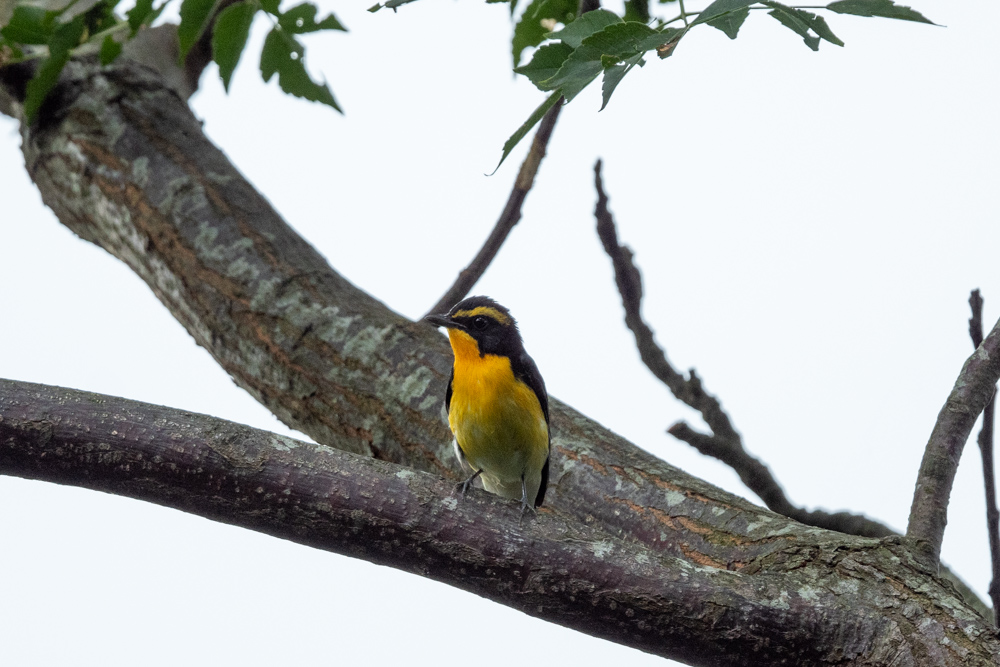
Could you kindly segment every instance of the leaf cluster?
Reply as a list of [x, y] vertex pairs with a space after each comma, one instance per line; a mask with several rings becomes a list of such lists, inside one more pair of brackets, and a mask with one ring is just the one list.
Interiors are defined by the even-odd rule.
[[[550, 95], [505, 143], [500, 163], [551, 107], [563, 99], [567, 104], [603, 73], [601, 110], [606, 107], [612, 95], [625, 76], [637, 66], [644, 66], [646, 54], [653, 52], [661, 59], [671, 56], [681, 39], [697, 26], [704, 24], [716, 28], [735, 40], [751, 9], [768, 10], [769, 15], [802, 38], [808, 48], [817, 51], [822, 40], [840, 46], [845, 45], [832, 31], [824, 18], [801, 7], [790, 6], [771, 0], [716, 0], [699, 12], [685, 12], [681, 4], [681, 15], [671, 20], [628, 20], [638, 12], [626, 8], [625, 19], [605, 9], [593, 10], [573, 19], [576, 3], [566, 0], [534, 0], [525, 10], [515, 28], [512, 43], [515, 72], [525, 76], [539, 89]], [[933, 24], [920, 13], [889, 0], [836, 0], [821, 8], [835, 13], [871, 17], [876, 16]], [[530, 46], [537, 46], [529, 63], [518, 66], [523, 50]], [[558, 23], [564, 24], [560, 30], [546, 30]]]
[[[120, 0], [17, 0], [9, 16], [0, 15], [0, 66], [30, 60], [39, 60], [39, 65], [27, 87], [24, 108], [27, 121], [32, 123], [45, 99], [57, 82], [63, 68], [72, 56], [96, 54], [105, 66], [121, 55], [122, 45], [156, 20], [170, 0], [137, 0], [132, 8], [121, 14], [117, 10]], [[198, 41], [210, 35], [211, 57], [218, 65], [220, 76], [227, 91], [234, 71], [244, 51], [254, 19], [263, 13], [272, 23], [261, 53], [260, 69], [263, 80], [268, 81], [277, 73], [279, 86], [288, 94], [326, 104], [340, 111], [328, 85], [314, 80], [305, 68], [305, 48], [299, 39], [300, 35], [327, 30], [346, 30], [333, 14], [317, 19], [318, 8], [310, 2], [304, 2], [284, 11], [279, 8], [280, 0], [180, 0], [180, 23], [177, 30], [182, 65]]]

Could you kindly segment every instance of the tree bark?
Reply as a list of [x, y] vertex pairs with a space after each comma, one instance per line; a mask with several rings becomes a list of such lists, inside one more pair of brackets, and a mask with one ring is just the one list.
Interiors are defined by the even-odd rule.
[[[208, 433], [199, 444], [170, 446], [189, 426], [142, 436], [152, 419], [169, 419], [149, 406], [114, 402], [84, 418], [88, 400], [39, 387], [0, 402], [0, 472], [81, 485], [139, 497], [431, 576], [554, 621], [692, 664], [784, 664], [999, 664], [997, 639], [951, 587], [915, 562], [905, 541], [856, 538], [803, 526], [700, 481], [637, 448], [553, 399], [551, 480], [545, 508], [519, 528], [504, 502], [478, 493], [452, 507], [448, 487], [460, 474], [440, 412], [451, 359], [445, 339], [429, 327], [403, 319], [338, 275], [313, 248], [295, 234], [204, 135], [183, 99], [162, 85], [154, 72], [125, 61], [105, 70], [90, 62], [73, 62], [34, 126], [22, 125], [24, 160], [45, 201], [68, 228], [126, 262], [233, 378], [288, 425], [355, 457], [310, 445], [294, 446], [243, 427], [226, 427], [221, 451]], [[120, 425], [135, 438], [95, 435], [98, 424], [113, 424], [119, 416], [138, 427]], [[7, 96], [18, 99], [18, 82], [0, 78]]]
[[521, 522], [517, 506], [477, 489], [458, 499], [449, 480], [402, 466], [272, 434], [214, 418], [97, 394], [0, 380], [0, 472], [75, 485], [154, 502], [316, 547], [395, 567], [456, 586], [551, 621], [636, 648], [699, 665], [854, 664], [858, 665], [993, 664], [1000, 644], [978, 616], [912, 558], [901, 541], [851, 537], [812, 529], [775, 516], [771, 534], [795, 534], [796, 544], [733, 569], [673, 556], [632, 540], [619, 539], [558, 512], [544, 511]]

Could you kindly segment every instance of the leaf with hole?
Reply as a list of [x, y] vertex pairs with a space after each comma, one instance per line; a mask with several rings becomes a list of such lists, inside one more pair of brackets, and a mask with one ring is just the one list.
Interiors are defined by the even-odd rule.
[[310, 3], [302, 3], [281, 14], [278, 20], [282, 28], [289, 33], [298, 34], [309, 33], [328, 29], [345, 31], [345, 29], [332, 13], [317, 23], [315, 18], [318, 11], [316, 6]]
[[303, 46], [291, 35], [284, 32], [279, 26], [272, 29], [267, 35], [261, 54], [260, 67], [262, 76], [265, 82], [269, 81], [274, 75], [278, 73], [278, 84], [284, 92], [308, 100], [322, 103], [342, 112], [326, 83], [320, 84], [312, 80], [305, 68], [303, 60], [305, 51]]
[[542, 22], [560, 23], [567, 24], [574, 20], [578, 2], [574, 0], [533, 0], [524, 11], [515, 27], [511, 43], [513, 63], [516, 68], [520, 62], [521, 56], [526, 48], [539, 45], [544, 41], [551, 28], [545, 26]]

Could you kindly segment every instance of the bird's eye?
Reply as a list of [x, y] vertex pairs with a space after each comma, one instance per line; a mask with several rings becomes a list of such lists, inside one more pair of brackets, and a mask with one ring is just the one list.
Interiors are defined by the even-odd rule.
[[474, 328], [481, 331], [486, 329], [489, 323], [488, 318], [482, 316], [478, 316], [474, 318], [472, 323]]

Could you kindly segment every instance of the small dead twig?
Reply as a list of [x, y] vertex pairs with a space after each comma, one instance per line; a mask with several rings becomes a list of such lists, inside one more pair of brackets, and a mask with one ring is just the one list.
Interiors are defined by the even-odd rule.
[[[997, 506], [994, 470], [993, 447], [995, 393], [984, 408], [982, 427], [978, 437], [978, 443], [982, 459], [986, 505], [986, 513], [992, 568], [992, 580], [988, 590], [993, 606], [995, 625], [1000, 626], [1000, 511]], [[974, 347], [978, 348], [983, 340], [983, 331], [982, 316], [983, 300], [978, 288], [971, 292], [969, 301], [973, 316], [969, 319], [969, 331]]]
[[605, 250], [613, 262], [616, 282], [624, 307], [626, 324], [633, 333], [642, 360], [655, 376], [668, 387], [676, 398], [700, 412], [712, 434], [699, 433], [684, 422], [679, 422], [668, 428], [668, 433], [692, 446], [702, 454], [716, 458], [733, 468], [747, 487], [762, 499], [769, 509], [806, 524], [850, 534], [871, 537], [884, 537], [894, 533], [887, 526], [862, 516], [844, 512], [807, 511], [792, 504], [766, 465], [746, 451], [739, 435], [716, 397], [706, 392], [699, 377], [692, 368], [687, 378], [675, 370], [666, 357], [664, 350], [656, 343], [653, 332], [640, 315], [642, 292], [641, 276], [633, 261], [633, 255], [629, 248], [619, 244], [614, 220], [608, 208], [608, 199], [604, 191], [601, 174], [602, 163], [599, 159], [595, 166], [595, 181], [598, 197], [595, 213], [598, 233]]
[[520, 219], [524, 201], [532, 186], [562, 106], [562, 99], [544, 116], [535, 135], [530, 149], [522, 165], [506, 205], [490, 235], [472, 262], [460, 273], [455, 282], [429, 311], [428, 315], [446, 312], [455, 304], [465, 297], [487, 269], [510, 232]]

